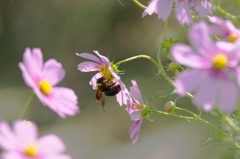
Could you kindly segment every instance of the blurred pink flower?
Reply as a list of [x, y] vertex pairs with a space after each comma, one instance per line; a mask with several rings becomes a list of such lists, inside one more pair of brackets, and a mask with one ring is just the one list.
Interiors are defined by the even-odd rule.
[[212, 17], [210, 17], [209, 20], [212, 24], [209, 25], [210, 33], [214, 34], [215, 35], [220, 37], [227, 38], [228, 41], [233, 42], [237, 41], [239, 39], [240, 35], [240, 30], [235, 27], [233, 23], [229, 20], [225, 20], [221, 18], [214, 16]]
[[[191, 10], [193, 11], [195, 15], [199, 18], [205, 18], [208, 14], [212, 14], [212, 5], [206, 0], [176, 0], [175, 13], [177, 19], [181, 25], [185, 24], [189, 25], [192, 23], [193, 23], [192, 15], [190, 11]], [[148, 14], [151, 15], [154, 13], [158, 14], [158, 18], [163, 20], [164, 21], [169, 17], [174, 1], [175, 0], [152, 0], [144, 11], [142, 15], [143, 17]]]
[[120, 76], [115, 72], [114, 72], [112, 67], [108, 58], [98, 53], [98, 51], [94, 51], [94, 52], [97, 56], [87, 53], [76, 53], [76, 55], [92, 61], [82, 62], [79, 64], [78, 65], [78, 70], [80, 70], [82, 72], [87, 72], [98, 71], [98, 73], [93, 76], [89, 83], [93, 88], [95, 91], [97, 88], [97, 80], [102, 77], [115, 83], [120, 85], [121, 91], [116, 95], [117, 101], [121, 107], [123, 103], [124, 104], [127, 105], [128, 95], [129, 93], [126, 87], [122, 81], [121, 80]]
[[15, 121], [13, 125], [13, 129], [11, 129], [9, 125], [4, 121], [0, 122], [0, 146], [3, 150], [2, 157], [4, 159], [71, 159], [71, 157], [67, 155], [62, 154], [65, 150], [66, 149], [64, 144], [60, 138], [53, 134], [47, 135], [42, 137], [38, 139], [38, 132], [37, 128], [35, 124], [29, 121]]
[[[130, 116], [131, 120], [133, 120], [134, 121], [129, 130], [130, 136], [130, 137], [133, 141], [134, 144], [137, 140], [140, 132], [142, 120], [142, 113], [143, 109], [145, 106], [143, 102], [141, 93], [137, 84], [135, 80], [132, 80], [132, 87], [130, 89], [130, 93], [131, 97], [129, 98], [129, 102], [126, 109]], [[135, 102], [135, 104], [132, 100], [132, 97]]]
[[41, 50], [38, 48], [34, 48], [31, 52], [31, 48], [27, 48], [24, 53], [23, 58], [23, 62], [19, 62], [19, 66], [22, 71], [23, 77], [27, 85], [32, 88], [36, 95], [43, 104], [47, 106], [54, 111], [64, 119], [67, 115], [72, 116], [79, 112], [79, 107], [77, 106], [78, 102], [77, 101], [77, 97], [72, 89], [67, 88], [63, 87], [53, 87], [58, 83], [64, 78], [65, 72], [61, 64], [54, 59], [50, 59], [43, 64], [43, 59]]
[[175, 83], [175, 88], [177, 93], [181, 96], [185, 96], [187, 92], [195, 92], [193, 102], [198, 108], [201, 108], [205, 111], [211, 111], [216, 105], [221, 112], [232, 113], [237, 107], [238, 96], [237, 94], [239, 86], [237, 87], [234, 81], [238, 80], [238, 85], [240, 84], [240, 67], [237, 65], [240, 58], [240, 41], [234, 44], [232, 43], [222, 41], [214, 42], [213, 41], [209, 32], [209, 28], [205, 22], [199, 22], [193, 26], [189, 31], [189, 38], [190, 46], [183, 44], [175, 44], [172, 48], [171, 52], [173, 57], [175, 61], [182, 65], [189, 67], [189, 69], [184, 71], [176, 78]]

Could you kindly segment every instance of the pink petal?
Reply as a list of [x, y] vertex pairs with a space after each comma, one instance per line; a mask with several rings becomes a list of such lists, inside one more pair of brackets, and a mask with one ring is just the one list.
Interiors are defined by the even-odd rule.
[[30, 87], [35, 87], [35, 82], [33, 78], [31, 77], [31, 73], [30, 75], [24, 64], [20, 62], [19, 64], [20, 70], [21, 68], [23, 78], [26, 84]]
[[100, 59], [93, 55], [88, 53], [76, 53], [76, 55], [82, 57], [86, 59], [88, 59], [97, 63], [100, 65], [102, 64], [102, 61]]
[[201, 86], [200, 86], [198, 90], [194, 95], [193, 103], [200, 109], [202, 108], [203, 110], [207, 112], [211, 111], [217, 102], [217, 96], [219, 89], [218, 89], [220, 85], [219, 86], [219, 81], [210, 77], [207, 79], [205, 79]]
[[39, 138], [39, 139], [37, 144], [40, 152], [41, 153], [47, 156], [48, 155], [52, 155], [61, 153], [65, 151], [65, 146], [61, 139], [57, 136], [53, 134], [52, 134]]
[[235, 72], [236, 70], [236, 77], [238, 85], [239, 88], [240, 84], [240, 67], [238, 67], [240, 66], [236, 67]]
[[188, 7], [185, 1], [181, 0], [177, 0], [175, 10], [176, 8], [175, 13], [175, 14], [180, 24], [182, 25], [186, 23], [187, 25], [191, 25], [189, 24], [193, 23], [193, 21], [192, 16]]
[[22, 146], [23, 145], [33, 142], [37, 139], [38, 134], [38, 130], [36, 125], [34, 124], [36, 123], [31, 122], [28, 124], [23, 121], [19, 120], [13, 123], [13, 129], [16, 135], [21, 142]]
[[118, 102], [121, 107], [123, 103], [125, 105], [126, 105], [129, 99], [130, 94], [129, 93], [129, 92], [123, 82], [121, 80], [119, 81], [118, 82], [121, 88], [121, 91], [116, 95], [117, 101]]
[[0, 147], [6, 150], [11, 150], [15, 149], [16, 145], [16, 140], [14, 132], [12, 131], [7, 122], [3, 121], [1, 122], [0, 123]]
[[181, 96], [186, 96], [186, 95], [187, 92], [191, 92], [199, 86], [207, 77], [208, 73], [201, 70], [197, 70], [193, 69], [195, 70], [186, 70], [179, 75], [175, 81], [175, 88], [177, 93]]
[[130, 114], [130, 119], [134, 121], [138, 120], [142, 118], [142, 111], [140, 110], [136, 110]]
[[98, 73], [94, 75], [89, 82], [90, 86], [91, 84], [94, 90], [96, 89], [96, 84], [98, 79], [102, 77], [101, 73]]
[[158, 19], [162, 19], [164, 21], [168, 18], [172, 9], [173, 4], [174, 0], [158, 0], [157, 7], [156, 5], [155, 11], [158, 15]]
[[68, 88], [60, 87], [54, 87], [52, 91], [51, 96], [45, 99], [44, 102], [50, 108], [54, 111], [60, 116], [65, 119], [66, 115], [73, 116], [79, 113], [79, 107], [76, 105], [78, 104], [77, 97], [74, 92], [74, 91]]
[[78, 65], [78, 70], [80, 70], [82, 72], [86, 72], [99, 71], [99, 69], [100, 65], [94, 62], [83, 62], [79, 64]]
[[133, 145], [137, 140], [140, 132], [142, 120], [141, 118], [140, 120], [134, 121], [129, 130], [130, 136], [130, 137], [133, 141]]
[[23, 157], [20, 153], [18, 153], [15, 151], [7, 151], [9, 152], [5, 152], [2, 154], [2, 158], [5, 159], [26, 159], [24, 158]]
[[109, 67], [110, 66], [110, 62], [108, 58], [98, 53], [98, 51], [94, 50], [93, 49], [94, 53], [98, 54], [96, 55], [100, 57], [100, 58], [103, 62], [106, 67]]
[[43, 63], [43, 59], [41, 49], [37, 48], [34, 48], [31, 53], [31, 49], [30, 48], [26, 48], [26, 49], [23, 56], [23, 62], [25, 66], [28, 71], [28, 72], [32, 77], [33, 79], [41, 77], [41, 72]]
[[219, 107], [218, 107], [220, 111], [225, 112], [230, 114], [231, 113], [236, 110], [237, 106], [237, 88], [233, 81], [229, 80], [225, 80], [220, 82], [222, 83], [219, 85], [219, 89], [220, 97]]
[[141, 93], [137, 84], [135, 80], [131, 80], [132, 84], [132, 86], [130, 90], [130, 94], [132, 97], [138, 104], [143, 105], [143, 102]]
[[217, 49], [212, 40], [210, 36], [207, 24], [204, 22], [200, 22], [190, 27], [188, 35], [189, 41], [194, 48], [204, 57], [208, 59], [212, 57], [216, 52]]
[[64, 78], [65, 74], [65, 72], [63, 68], [62, 67], [61, 63], [58, 62], [54, 59], [50, 59], [44, 64], [43, 73], [43, 79], [47, 80], [52, 86], [56, 85], [58, 83]]
[[157, 3], [159, 0], [151, 0], [151, 1], [148, 6], [144, 11], [142, 15], [142, 17], [146, 16], [147, 14], [152, 15], [155, 11], [155, 10]]
[[203, 69], [210, 68], [212, 64], [211, 61], [211, 60], [206, 59], [200, 55], [198, 54], [187, 45], [183, 44], [176, 44], [172, 46], [171, 53], [175, 61], [180, 64], [183, 65], [194, 68], [198, 68]]

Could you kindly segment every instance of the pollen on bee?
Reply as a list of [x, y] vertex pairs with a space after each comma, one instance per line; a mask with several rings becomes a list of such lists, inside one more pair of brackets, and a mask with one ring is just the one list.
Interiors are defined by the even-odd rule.
[[99, 72], [102, 74], [103, 78], [109, 80], [113, 80], [114, 78], [114, 77], [111, 72], [106, 66], [102, 65], [103, 66], [100, 66]]

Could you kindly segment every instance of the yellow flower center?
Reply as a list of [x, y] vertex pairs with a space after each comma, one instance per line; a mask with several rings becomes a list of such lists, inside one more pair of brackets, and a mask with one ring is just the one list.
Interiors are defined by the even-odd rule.
[[102, 65], [103, 66], [100, 66], [99, 72], [102, 74], [103, 78], [109, 80], [113, 80], [114, 78], [114, 77], [111, 72], [106, 66]]
[[228, 36], [228, 40], [231, 42], [235, 42], [236, 41], [238, 37], [236, 33], [232, 33], [232, 34]]
[[43, 94], [48, 95], [50, 94], [52, 90], [52, 86], [50, 85], [48, 81], [44, 80], [41, 80], [39, 84], [40, 88], [40, 90], [41, 90]]
[[34, 144], [29, 144], [26, 148], [24, 152], [24, 154], [28, 157], [33, 157], [37, 156], [38, 150], [37, 151], [37, 146]]
[[218, 56], [217, 54], [213, 60], [213, 67], [217, 70], [222, 70], [226, 67], [228, 60], [226, 55], [224, 54], [218, 54]]
[[142, 106], [138, 104], [134, 106], [135, 111], [136, 110], [140, 110], [142, 107]]

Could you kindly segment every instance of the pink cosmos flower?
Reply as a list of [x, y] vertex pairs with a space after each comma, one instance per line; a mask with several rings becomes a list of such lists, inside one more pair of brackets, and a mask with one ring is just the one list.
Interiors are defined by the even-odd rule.
[[218, 17], [214, 16], [212, 17], [210, 17], [209, 20], [212, 24], [209, 27], [211, 33], [218, 36], [225, 38], [227, 38], [229, 42], [234, 42], [238, 40], [240, 36], [240, 30], [235, 27], [233, 23], [229, 20], [224, 20]]
[[38, 139], [38, 132], [37, 128], [35, 124], [29, 121], [15, 121], [13, 124], [13, 129], [11, 129], [9, 125], [4, 121], [3, 121], [1, 122], [0, 123], [0, 146], [4, 151], [2, 154], [2, 158], [5, 159], [71, 159], [71, 157], [67, 155], [62, 154], [65, 150], [66, 149], [64, 144], [60, 138], [53, 134], [47, 135], [42, 137]]
[[50, 59], [44, 63], [43, 62], [42, 51], [38, 48], [34, 48], [31, 52], [31, 48], [27, 48], [24, 53], [23, 62], [19, 62], [19, 66], [22, 71], [23, 77], [25, 82], [28, 86], [32, 88], [36, 95], [43, 104], [47, 106], [54, 111], [63, 118], [67, 115], [72, 116], [79, 112], [79, 107], [77, 106], [78, 102], [77, 101], [77, 97], [74, 92], [74, 91], [68, 88], [62, 87], [53, 87], [58, 83], [64, 78], [65, 72], [61, 64], [54, 59]]
[[[133, 120], [134, 121], [129, 130], [130, 136], [130, 137], [133, 141], [134, 144], [137, 140], [140, 132], [142, 121], [142, 111], [145, 106], [143, 102], [141, 93], [137, 84], [135, 80], [132, 80], [132, 87], [130, 89], [130, 93], [131, 97], [129, 99], [129, 103], [127, 104], [127, 108], [126, 108], [128, 113], [129, 113], [131, 120]], [[135, 104], [132, 100], [132, 97], [135, 102]]]
[[[192, 15], [190, 11], [191, 9], [194, 13], [194, 14], [200, 18], [205, 18], [208, 14], [212, 14], [212, 5], [206, 0], [177, 0], [176, 3], [175, 10], [175, 14], [177, 19], [181, 25], [185, 24], [189, 25], [189, 24], [193, 23]], [[144, 11], [142, 15], [143, 17], [148, 14], [151, 15], [154, 13], [158, 14], [158, 18], [163, 20], [164, 21], [169, 17], [174, 1], [175, 0], [152, 0]]]
[[97, 80], [103, 77], [108, 80], [119, 85], [121, 89], [119, 93], [117, 93], [116, 98], [117, 98], [117, 102], [122, 106], [122, 104], [127, 104], [128, 96], [129, 93], [126, 87], [122, 81], [121, 81], [120, 77], [117, 73], [113, 71], [113, 69], [110, 64], [110, 62], [108, 58], [98, 53], [98, 51], [94, 51], [94, 52], [97, 56], [87, 53], [76, 53], [76, 55], [84, 58], [90, 60], [90, 61], [80, 63], [79, 65], [78, 63], [78, 70], [80, 70], [82, 72], [87, 72], [98, 71], [98, 73], [93, 76], [89, 83], [92, 85], [93, 89], [96, 90], [97, 88]]
[[224, 112], [229, 113], [233, 112], [236, 108], [238, 99], [237, 95], [237, 91], [238, 87], [236, 86], [235, 81], [238, 80], [238, 84], [240, 84], [240, 68], [237, 64], [240, 58], [240, 41], [235, 44], [222, 41], [213, 42], [210, 35], [208, 25], [204, 22], [200, 22], [193, 26], [189, 31], [189, 38], [190, 46], [183, 44], [175, 44], [172, 48], [171, 52], [173, 57], [175, 61], [182, 65], [189, 67], [189, 69], [184, 71], [176, 78], [175, 83], [175, 89], [177, 93], [181, 96], [185, 96], [187, 92], [195, 92], [194, 94], [193, 103], [199, 108], [201, 108], [205, 111], [210, 111], [217, 106], [220, 111]]

